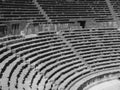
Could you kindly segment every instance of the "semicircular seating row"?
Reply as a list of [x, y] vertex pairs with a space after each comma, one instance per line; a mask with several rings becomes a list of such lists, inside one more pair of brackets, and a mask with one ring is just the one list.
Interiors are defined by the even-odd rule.
[[[38, 37], [26, 38], [15, 38], [8, 41], [2, 42], [0, 45], [0, 83], [2, 90], [69, 90], [69, 89], [77, 80], [81, 78], [81, 79], [84, 78], [93, 73], [104, 71], [112, 69], [119, 68], [120, 64], [120, 57], [119, 55], [120, 51], [119, 46], [120, 48], [120, 32], [116, 30], [112, 29], [111, 30], [107, 29], [108, 30], [82, 30], [66, 31], [59, 35], [55, 32], [53, 31], [43, 32], [39, 32]], [[82, 90], [84, 88], [81, 83]]]

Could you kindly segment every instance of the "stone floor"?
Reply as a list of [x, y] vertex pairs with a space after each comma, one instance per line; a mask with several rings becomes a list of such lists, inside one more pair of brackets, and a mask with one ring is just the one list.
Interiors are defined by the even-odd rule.
[[110, 81], [102, 83], [90, 88], [89, 90], [120, 90], [120, 81], [118, 80], [114, 80]]

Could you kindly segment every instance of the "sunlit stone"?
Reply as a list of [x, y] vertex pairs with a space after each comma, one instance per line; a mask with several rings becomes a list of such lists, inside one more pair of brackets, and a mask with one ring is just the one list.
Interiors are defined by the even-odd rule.
[[90, 88], [89, 90], [120, 90], [120, 81], [118, 80], [112, 80], [110, 81], [106, 81], [108, 82], [101, 83]]

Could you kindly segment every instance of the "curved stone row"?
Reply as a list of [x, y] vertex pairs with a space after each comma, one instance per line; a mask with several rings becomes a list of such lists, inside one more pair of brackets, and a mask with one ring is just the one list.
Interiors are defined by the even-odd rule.
[[[56, 70], [62, 71], [62, 69], [66, 68], [66, 64], [67, 65], [68, 66], [72, 65], [75, 63], [80, 63], [81, 63], [81, 64], [71, 67], [74, 68], [80, 67], [78, 66], [83, 64], [80, 62], [76, 56], [66, 44], [58, 37], [50, 34], [48, 37], [40, 35], [39, 37], [28, 39], [23, 39], [17, 43], [12, 43], [12, 44], [8, 42], [5, 43], [6, 46], [4, 46], [8, 49], [9, 53], [5, 52], [5, 57], [6, 55], [8, 56], [7, 61], [5, 58], [4, 61], [0, 63], [4, 65], [0, 67], [2, 68], [1, 73], [5, 75], [1, 75], [2, 80], [5, 82], [1, 83], [5, 85], [1, 88], [6, 89], [23, 89], [28, 88], [27, 85], [28, 84], [30, 84], [30, 88], [35, 88], [35, 83], [40, 86], [43, 86], [41, 85], [43, 82], [49, 83], [50, 82], [53, 80], [54, 82], [54, 74], [58, 71]], [[42, 79], [43, 80], [39, 81], [38, 77], [41, 78], [39, 77], [40, 75]], [[49, 85], [47, 84], [48, 85], [43, 87], [47, 89]], [[47, 80], [45, 82], [43, 78], [47, 78]], [[55, 70], [51, 70], [55, 68], [57, 69]], [[65, 65], [61, 66], [62, 64], [65, 64]], [[75, 62], [73, 63], [72, 60], [73, 61]], [[70, 70], [70, 68], [67, 69]], [[58, 78], [58, 76], [55, 77]], [[31, 80], [33, 81], [28, 81]], [[4, 88], [7, 87], [9, 88]], [[7, 46], [8, 44], [8, 48]], [[4, 56], [3, 54], [2, 56]], [[75, 61], [73, 60], [77, 60]], [[60, 65], [61, 67], [59, 67]], [[37, 77], [37, 81], [36, 79]], [[12, 54], [9, 54], [10, 53]], [[23, 85], [23, 88], [22, 87]]]
[[98, 67], [102, 65], [102, 66], [108, 63], [110, 64], [111, 63], [119, 63], [120, 57], [119, 58], [120, 48], [119, 50], [120, 44], [120, 38], [119, 36], [120, 32], [119, 32], [116, 30], [107, 31], [109, 30], [104, 30], [88, 31], [90, 30], [86, 31], [81, 31], [75, 30], [77, 31], [74, 31], [70, 33], [65, 35], [65, 38], [71, 43], [74, 48], [83, 58], [90, 66], [96, 68], [94, 67]]
[[[84, 59], [88, 66], [89, 64], [93, 71], [93, 72], [98, 71], [102, 71], [100, 70], [104, 71], [106, 68], [106, 70], [116, 68], [120, 66], [120, 59], [119, 54], [120, 48], [119, 50], [120, 42], [119, 44], [120, 37], [119, 39], [120, 33], [118, 30], [114, 29], [108, 30], [110, 29], [103, 30], [105, 29], [101, 30], [91, 30], [87, 29], [89, 30], [80, 30], [68, 31], [64, 31], [67, 32], [62, 34], [67, 41], [68, 41], [70, 45], [71, 44], [75, 51], [79, 53], [80, 56]], [[75, 78], [73, 81], [73, 79], [70, 81], [74, 82], [75, 80]], [[77, 76], [76, 80], [77, 78], [78, 78]], [[70, 87], [70, 84], [69, 85]]]
[[76, 82], [70, 84], [72, 85], [68, 88], [65, 90], [87, 90], [91, 87], [99, 83], [105, 82], [106, 81], [115, 80], [113, 79], [118, 79], [119, 76], [120, 78], [120, 71], [119, 70], [120, 68], [113, 68], [115, 69], [101, 70], [103, 71], [94, 72], [90, 74], [84, 78], [78, 77], [76, 80]]
[[[105, 74], [110, 75], [114, 69], [118, 70], [120, 65], [119, 54], [119, 45], [120, 47], [119, 40], [120, 32], [115, 29], [91, 30], [87, 29], [85, 30], [64, 31], [62, 32], [57, 33], [54, 31], [50, 31], [40, 32], [37, 37], [25, 38], [14, 39], [7, 41], [2, 42], [0, 45], [0, 81], [2, 88], [2, 90], [73, 90], [73, 88], [79, 81], [79, 86], [77, 86], [75, 90], [82, 88], [80, 90], [84, 89], [86, 85], [90, 84], [93, 80], [90, 79], [93, 77], [86, 78], [91, 75], [96, 75], [96, 79], [98, 75], [99, 76], [98, 72], [103, 72], [103, 74]], [[83, 79], [86, 79], [84, 83], [82, 84]], [[107, 73], [111, 69], [111, 73], [107, 74]]]

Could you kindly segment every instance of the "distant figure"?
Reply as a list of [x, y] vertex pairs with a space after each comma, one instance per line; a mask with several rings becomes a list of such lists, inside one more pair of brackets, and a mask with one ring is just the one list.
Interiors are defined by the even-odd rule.
[[25, 33], [26, 32], [22, 31], [19, 33], [24, 37], [25, 37]]

